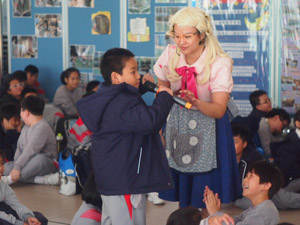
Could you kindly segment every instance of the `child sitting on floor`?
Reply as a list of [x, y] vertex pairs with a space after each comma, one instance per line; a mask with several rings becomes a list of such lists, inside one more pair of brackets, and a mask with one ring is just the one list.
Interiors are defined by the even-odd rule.
[[210, 216], [207, 218], [201, 221], [200, 225], [206, 225], [217, 224], [221, 222], [228, 224], [245, 225], [245, 224], [266, 225], [275, 225], [279, 223], [279, 215], [278, 211], [273, 203], [270, 199], [274, 196], [280, 188], [282, 182], [280, 170], [273, 165], [265, 161], [257, 161], [250, 165], [246, 178], [243, 181], [243, 196], [248, 198], [251, 201], [253, 206], [233, 218], [226, 214], [220, 212], [221, 207], [221, 203], [217, 193], [215, 195], [207, 186], [204, 193], [204, 201]]
[[48, 124], [43, 118], [44, 101], [41, 97], [33, 96], [28, 96], [21, 101], [21, 117], [25, 124], [18, 140], [16, 152], [14, 156], [14, 161], [11, 161], [5, 164], [5, 179], [9, 184], [18, 181], [33, 183], [50, 184], [57, 185], [59, 181], [58, 172], [56, 176], [43, 176], [53, 173], [57, 171], [54, 162], [57, 158], [57, 152], [56, 141], [54, 133]]
[[5, 168], [4, 165], [5, 161], [4, 152], [0, 151], [0, 206], [1, 210], [0, 215], [0, 225], [13, 225], [11, 224], [19, 225], [38, 225], [43, 224], [47, 224], [47, 219], [40, 213], [34, 213], [25, 206], [20, 203], [16, 196], [14, 192], [5, 182], [1, 181], [1, 178]]

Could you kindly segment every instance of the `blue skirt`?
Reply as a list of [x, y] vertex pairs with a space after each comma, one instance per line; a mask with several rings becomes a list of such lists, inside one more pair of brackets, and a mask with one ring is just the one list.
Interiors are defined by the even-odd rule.
[[160, 192], [159, 197], [165, 200], [172, 201], [179, 201], [180, 207], [184, 207], [191, 206], [199, 208], [206, 208], [205, 204], [203, 201], [203, 194], [206, 185], [215, 193], [218, 193], [222, 203], [229, 203], [234, 201], [241, 196], [242, 190], [240, 183], [239, 173], [237, 163], [236, 155], [230, 123], [226, 112], [225, 115], [220, 119], [216, 119], [216, 138], [217, 142], [216, 146], [217, 154], [217, 168], [208, 172], [200, 173], [183, 173], [171, 168], [171, 171], [175, 188], [170, 190]]

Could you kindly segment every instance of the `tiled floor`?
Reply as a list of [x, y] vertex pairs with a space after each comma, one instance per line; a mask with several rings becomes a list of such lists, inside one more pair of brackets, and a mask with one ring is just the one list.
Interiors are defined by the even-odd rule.
[[[20, 201], [31, 209], [35, 211], [40, 211], [47, 217], [49, 221], [49, 225], [66, 224], [70, 224], [73, 216], [79, 207], [81, 203], [81, 195], [70, 196], [66, 196], [59, 194], [59, 187], [40, 185], [17, 184], [12, 186], [16, 193]], [[168, 202], [164, 205], [158, 206], [148, 202], [147, 207], [147, 225], [164, 225], [170, 213], [177, 209], [178, 205], [177, 203]], [[288, 222], [292, 223], [296, 225], [300, 225], [300, 210], [280, 210], [280, 217], [282, 222]], [[241, 212], [242, 210], [230, 205], [223, 206], [223, 210], [231, 215], [235, 215]]]

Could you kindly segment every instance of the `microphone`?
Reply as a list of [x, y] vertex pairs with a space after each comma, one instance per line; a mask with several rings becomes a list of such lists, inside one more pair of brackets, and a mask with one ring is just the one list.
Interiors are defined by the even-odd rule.
[[[173, 98], [175, 102], [175, 103], [188, 109], [189, 109], [193, 106], [192, 105], [191, 103], [186, 101], [183, 99], [176, 96], [173, 96]], [[157, 93], [159, 88], [158, 87], [157, 85], [149, 81], [145, 81], [144, 85], [147, 89], [149, 91], [155, 93]]]

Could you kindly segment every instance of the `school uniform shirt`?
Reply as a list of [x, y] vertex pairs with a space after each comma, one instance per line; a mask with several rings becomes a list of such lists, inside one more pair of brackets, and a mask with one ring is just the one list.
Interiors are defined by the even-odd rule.
[[57, 90], [54, 97], [53, 102], [54, 106], [58, 107], [59, 108], [63, 111], [66, 116], [75, 116], [77, 115], [76, 102], [82, 98], [83, 93], [81, 89], [79, 88], [75, 88], [75, 89], [71, 91], [65, 86], [67, 85], [61, 85]]
[[[273, 202], [270, 200], [266, 200], [254, 207], [250, 207], [250, 208], [244, 211], [239, 215], [233, 217], [234, 221], [235, 221], [235, 225], [277, 225], [279, 222], [279, 213]], [[209, 225], [208, 222], [209, 216], [207, 219], [201, 220], [200, 225]], [[223, 214], [219, 212], [211, 216], [217, 215], [221, 215]]]
[[4, 182], [0, 180], [0, 202], [3, 202], [12, 208], [22, 220], [22, 221], [17, 219], [17, 218], [10, 214], [8, 214], [4, 211], [0, 211], [0, 219], [2, 219], [12, 224], [19, 225], [23, 225], [25, 220], [26, 222], [29, 216], [34, 217], [34, 213], [25, 206], [20, 203], [16, 196], [14, 191], [9, 187], [9, 185]]
[[16, 151], [14, 158], [14, 168], [20, 171], [35, 154], [41, 154], [45, 155], [51, 159], [57, 159], [57, 152], [56, 139], [53, 131], [47, 122], [43, 119], [38, 122], [32, 126], [28, 126], [26, 125], [22, 128], [20, 137], [19, 138]]
[[167, 118], [169, 112], [174, 102], [173, 97], [164, 91], [157, 94], [152, 106], [147, 106], [135, 87], [123, 83], [118, 85], [111, 85], [101, 84], [97, 92], [80, 100], [77, 104], [80, 116], [87, 127], [93, 133], [92, 138], [91, 158], [93, 164], [98, 192], [103, 195], [140, 194], [172, 188], [172, 180], [165, 152], [160, 139], [159, 132]]

